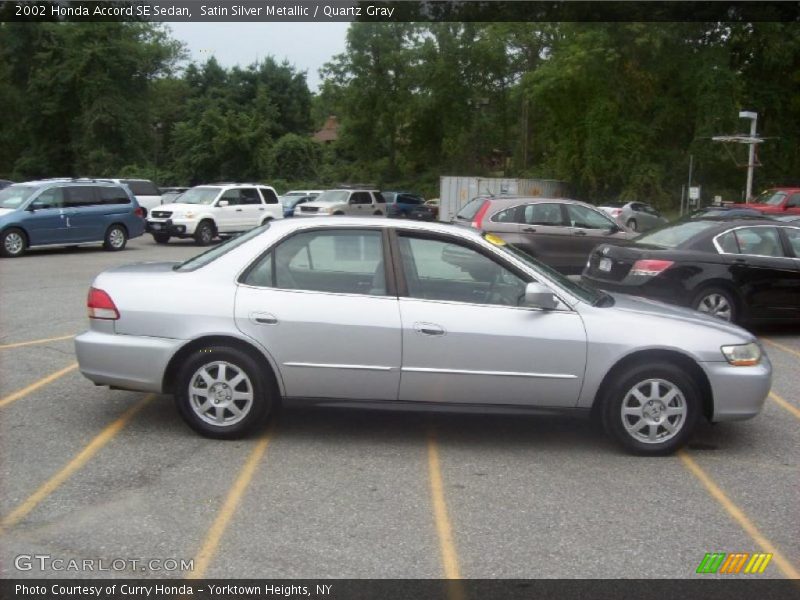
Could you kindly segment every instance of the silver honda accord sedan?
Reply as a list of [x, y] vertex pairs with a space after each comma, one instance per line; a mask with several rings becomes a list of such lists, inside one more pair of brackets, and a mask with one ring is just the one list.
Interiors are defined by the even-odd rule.
[[574, 283], [494, 236], [444, 224], [344, 217], [278, 221], [250, 231], [182, 263], [146, 263], [115, 268], [97, 276], [88, 295], [89, 330], [75, 339], [80, 371], [97, 386], [173, 394], [180, 414], [198, 433], [215, 438], [237, 438], [261, 426], [278, 404], [301, 400], [330, 405], [431, 408], [452, 407], [476, 411], [573, 412], [595, 417], [615, 439], [634, 454], [668, 454], [686, 442], [701, 416], [713, 422], [747, 419], [759, 414], [771, 385], [771, 363], [754, 337], [742, 329], [690, 310], [623, 295], [612, 295]]

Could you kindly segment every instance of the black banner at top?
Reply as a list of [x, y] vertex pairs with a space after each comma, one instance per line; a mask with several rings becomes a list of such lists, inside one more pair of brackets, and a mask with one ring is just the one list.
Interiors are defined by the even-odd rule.
[[340, 22], [345, 21], [390, 22], [646, 22], [751, 22], [759, 21], [800, 22], [800, 1], [630, 1], [582, 0], [552, 1], [527, 0], [505, 1], [473, 0], [386, 1], [298, 0], [183, 0], [77, 1], [0, 0], [0, 21], [115, 21], [258, 22]]

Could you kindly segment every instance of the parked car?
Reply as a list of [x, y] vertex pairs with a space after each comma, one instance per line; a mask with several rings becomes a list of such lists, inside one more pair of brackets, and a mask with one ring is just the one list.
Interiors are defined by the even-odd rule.
[[13, 184], [14, 182], [8, 180], [4, 180], [0, 179], [0, 190], [1, 190]]
[[749, 203], [736, 204], [730, 205], [735, 207], [755, 209], [765, 214], [771, 215], [790, 214], [800, 215], [800, 188], [790, 187], [781, 187], [765, 190]]
[[584, 282], [604, 290], [627, 293], [689, 307], [726, 321], [737, 322], [766, 319], [800, 319], [800, 225], [785, 224], [769, 219], [722, 220], [707, 218], [682, 222], [638, 237], [631, 246], [623, 247], [606, 244], [599, 246], [593, 251], [582, 277]]
[[424, 197], [408, 192], [389, 191], [387, 192], [382, 191], [381, 195], [385, 198], [386, 202], [387, 216], [391, 217], [406, 218], [410, 217], [413, 210], [424, 204]]
[[523, 197], [482, 197], [474, 199], [462, 208], [456, 216], [455, 222], [496, 234], [535, 258], [565, 274], [580, 274], [590, 253], [597, 244], [613, 241], [622, 243], [634, 237], [633, 233], [591, 205], [573, 200]]
[[19, 257], [29, 248], [48, 246], [73, 246], [101, 242], [106, 250], [115, 251], [124, 249], [128, 239], [140, 236], [144, 233], [144, 212], [127, 188], [107, 181], [59, 179], [51, 179], [10, 185], [0, 192], [0, 255], [7, 257]]
[[299, 211], [295, 211], [295, 216], [349, 215], [358, 216], [373, 215], [380, 216], [386, 214], [386, 201], [378, 190], [356, 189], [338, 189], [325, 191], [312, 201], [302, 205]]
[[110, 178], [106, 180], [127, 186], [135, 197], [138, 203], [144, 210], [145, 216], [155, 207], [161, 205], [161, 192], [155, 184], [149, 180], [144, 179], [126, 178]]
[[706, 218], [729, 219], [754, 218], [762, 219], [766, 216], [761, 212], [751, 208], [746, 208], [730, 206], [709, 206], [699, 208], [681, 217], [679, 221], [703, 219]]
[[597, 207], [604, 212], [619, 222], [625, 225], [629, 230], [644, 232], [659, 227], [668, 223], [668, 219], [662, 216], [655, 208], [648, 204], [636, 201], [624, 203], [612, 203]]
[[257, 428], [279, 404], [303, 399], [325, 405], [388, 407], [468, 407], [477, 411], [502, 410], [589, 413], [602, 420], [608, 432], [630, 451], [649, 455], [670, 453], [685, 443], [701, 416], [716, 422], [751, 418], [760, 412], [771, 385], [771, 365], [754, 337], [745, 330], [692, 311], [623, 295], [615, 296], [576, 284], [493, 235], [445, 224], [345, 218], [337, 219], [285, 219], [248, 232], [183, 263], [146, 263], [107, 270], [93, 281], [87, 303], [91, 327], [74, 341], [81, 372], [94, 383], [125, 389], [174, 394], [181, 417], [199, 433], [216, 438], [237, 438]]
[[291, 190], [282, 195], [282, 197], [303, 196], [318, 196], [322, 194], [325, 190]]
[[283, 208], [283, 217], [293, 217], [298, 206], [314, 200], [317, 196], [316, 194], [302, 195], [295, 194], [293, 195], [288, 195], [280, 196], [279, 200]]
[[152, 211], [147, 220], [147, 229], [157, 243], [167, 244], [172, 237], [182, 238], [194, 238], [198, 245], [209, 245], [215, 237], [236, 234], [273, 220], [283, 218], [283, 209], [273, 188], [258, 184], [224, 183], [194, 187], [182, 194], [177, 202], [160, 206]]
[[187, 187], [169, 187], [165, 188], [160, 188], [161, 195], [160, 200], [160, 204], [166, 204], [173, 203], [178, 197], [189, 189], [191, 189]]
[[433, 221], [438, 220], [439, 214], [439, 198], [426, 200], [424, 204], [414, 207], [409, 214], [409, 218], [418, 220], [429, 221]]

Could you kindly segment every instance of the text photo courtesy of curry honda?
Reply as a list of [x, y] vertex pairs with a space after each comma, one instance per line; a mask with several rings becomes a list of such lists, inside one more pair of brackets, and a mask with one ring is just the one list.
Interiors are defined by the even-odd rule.
[[794, 3], [628, 2], [622, 15], [616, 2], [298, 3], [253, 2], [59, 3], [37, 4], [0, 1], [0, 491], [0, 598], [314, 598], [585, 599], [587, 582], [601, 596], [638, 595], [800, 599], [800, 525], [797, 480], [800, 464], [800, 160], [799, 104], [800, 10]]

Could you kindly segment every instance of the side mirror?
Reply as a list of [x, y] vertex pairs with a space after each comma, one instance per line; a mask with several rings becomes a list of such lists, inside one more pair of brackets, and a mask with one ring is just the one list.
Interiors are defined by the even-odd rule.
[[547, 310], [551, 310], [556, 308], [558, 304], [555, 294], [549, 288], [542, 284], [537, 282], [531, 282], [526, 285], [524, 297], [524, 304], [528, 306], [540, 308]]
[[229, 201], [227, 200], [219, 200], [217, 206], [220, 207], [224, 207], [229, 206]]

